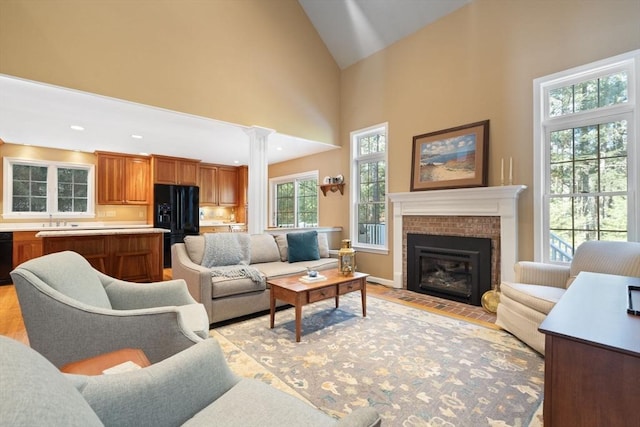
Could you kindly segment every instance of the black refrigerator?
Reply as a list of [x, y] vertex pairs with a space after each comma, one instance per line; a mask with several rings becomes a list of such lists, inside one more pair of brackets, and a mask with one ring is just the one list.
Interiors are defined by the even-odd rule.
[[187, 235], [199, 235], [199, 187], [193, 186], [154, 184], [154, 227], [167, 229], [171, 231], [164, 234], [164, 267], [167, 268], [171, 267], [171, 245], [175, 243], [181, 243]]

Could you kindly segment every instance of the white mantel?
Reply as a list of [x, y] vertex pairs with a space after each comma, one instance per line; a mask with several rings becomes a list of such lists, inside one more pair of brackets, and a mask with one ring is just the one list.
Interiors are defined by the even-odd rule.
[[500, 217], [500, 244], [501, 276], [502, 280], [513, 280], [514, 276], [513, 267], [518, 258], [518, 198], [520, 193], [528, 187], [521, 185], [482, 187], [458, 189], [398, 193], [392, 193], [388, 195], [393, 205], [393, 275], [394, 287], [403, 288], [403, 216], [495, 216]]

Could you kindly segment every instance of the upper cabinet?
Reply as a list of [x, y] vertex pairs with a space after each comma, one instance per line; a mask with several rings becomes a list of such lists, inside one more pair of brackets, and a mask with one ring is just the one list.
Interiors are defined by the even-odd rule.
[[218, 168], [218, 201], [220, 206], [237, 206], [238, 202], [238, 167], [221, 167]]
[[205, 205], [224, 206], [235, 207], [238, 203], [238, 168], [234, 167], [208, 164], [201, 164], [199, 168], [200, 205]]
[[102, 152], [96, 152], [97, 158], [97, 184], [98, 204], [136, 204], [140, 205], [149, 204], [150, 190], [150, 162], [148, 157]]
[[200, 189], [199, 194], [200, 205], [218, 205], [218, 167], [213, 165], [201, 164], [199, 168], [199, 185]]
[[197, 160], [162, 156], [153, 155], [153, 169], [154, 183], [167, 184], [192, 185], [198, 185], [198, 166], [201, 161]]

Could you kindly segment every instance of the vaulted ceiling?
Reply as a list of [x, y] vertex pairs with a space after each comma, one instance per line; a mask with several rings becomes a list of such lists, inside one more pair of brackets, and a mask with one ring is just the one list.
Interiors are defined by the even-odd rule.
[[[243, 126], [137, 104], [125, 101], [0, 75], [0, 137], [5, 141], [74, 150], [79, 149], [86, 151], [105, 150], [129, 153], [132, 141], [121, 135], [140, 135], [143, 139], [136, 139], [137, 151], [177, 156], [224, 164], [248, 164], [249, 152], [249, 139]], [[338, 65], [343, 69], [401, 39], [471, 1], [467, 0], [298, 0]], [[270, 137], [268, 160], [270, 164], [305, 156], [336, 148], [330, 145], [277, 133]], [[222, 141], [227, 148], [232, 140], [235, 149], [208, 150], [209, 154], [202, 152], [201, 147], [211, 145], [211, 141]], [[84, 123], [85, 129], [69, 135], [69, 126], [75, 123]], [[190, 144], [175, 144], [175, 140], [190, 141]]]

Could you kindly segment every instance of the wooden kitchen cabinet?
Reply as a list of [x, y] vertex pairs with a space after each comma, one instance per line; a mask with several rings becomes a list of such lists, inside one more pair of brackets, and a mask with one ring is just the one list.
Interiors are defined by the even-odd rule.
[[131, 231], [114, 234], [74, 235], [47, 236], [42, 238], [42, 253], [47, 254], [68, 250], [77, 252], [87, 259], [94, 268], [108, 275], [125, 281], [142, 282], [157, 282], [163, 280], [163, 234], [152, 231], [141, 233]]
[[20, 264], [31, 259], [39, 257], [43, 255], [43, 243], [41, 238], [35, 237], [37, 231], [13, 231], [13, 268], [16, 268]]
[[199, 160], [153, 155], [153, 169], [154, 183], [165, 184], [192, 185], [198, 185], [198, 167], [200, 162]]
[[218, 204], [221, 206], [237, 206], [238, 202], [238, 167], [221, 167], [218, 168]]
[[200, 205], [234, 207], [238, 205], [238, 167], [233, 167], [220, 165], [206, 164], [201, 164], [199, 168]]
[[201, 164], [199, 168], [199, 185], [200, 189], [199, 193], [200, 205], [218, 205], [218, 167], [213, 165]]
[[211, 233], [223, 233], [230, 232], [230, 227], [227, 223], [223, 225], [207, 226], [200, 226], [200, 234]]
[[238, 203], [236, 211], [236, 222], [247, 224], [248, 195], [248, 166], [239, 166], [238, 169]]
[[98, 165], [97, 170], [97, 182], [98, 204], [131, 204], [142, 205], [150, 203], [149, 199], [150, 193], [149, 187], [150, 177], [150, 163], [149, 158], [145, 157], [133, 156], [115, 153], [97, 152]]

